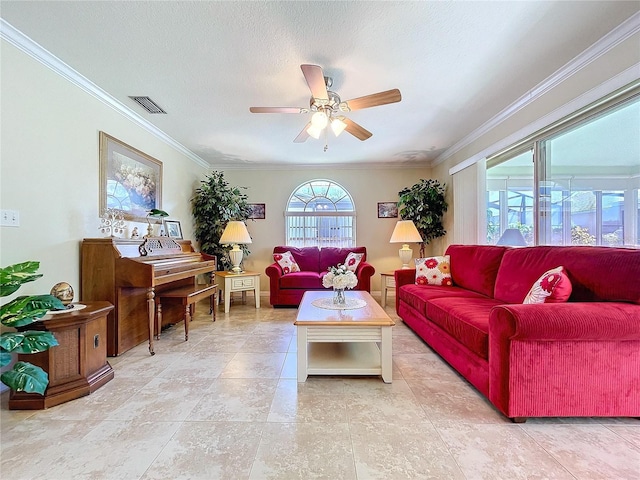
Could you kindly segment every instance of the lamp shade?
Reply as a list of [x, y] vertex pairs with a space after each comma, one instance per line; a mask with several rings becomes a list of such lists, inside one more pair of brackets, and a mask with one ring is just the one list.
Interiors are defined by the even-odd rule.
[[412, 220], [402, 220], [398, 221], [391, 236], [390, 243], [422, 243], [423, 240], [420, 234], [414, 224]]
[[220, 239], [219, 244], [251, 244], [252, 242], [251, 238], [248, 232], [245, 224], [241, 221], [230, 221], [227, 225]]
[[496, 244], [496, 245], [519, 246], [525, 246], [527, 245], [526, 241], [523, 236], [519, 229], [515, 228], [507, 228], [504, 232]]

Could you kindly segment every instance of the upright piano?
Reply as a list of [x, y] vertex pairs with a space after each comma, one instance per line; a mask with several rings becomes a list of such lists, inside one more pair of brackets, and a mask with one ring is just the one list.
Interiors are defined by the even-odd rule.
[[[141, 240], [113, 238], [84, 239], [81, 248], [81, 301], [94, 301], [105, 300], [111, 302], [115, 308], [109, 314], [107, 320], [107, 356], [116, 356], [149, 339], [149, 353], [154, 353], [153, 338], [155, 321], [155, 296], [162, 291], [186, 285], [193, 285], [198, 281], [197, 276], [204, 274], [211, 279], [216, 269], [216, 257], [196, 252], [189, 240], [176, 240], [166, 237], [152, 237]], [[180, 322], [184, 316], [184, 308], [170, 305], [162, 313], [163, 325]]]

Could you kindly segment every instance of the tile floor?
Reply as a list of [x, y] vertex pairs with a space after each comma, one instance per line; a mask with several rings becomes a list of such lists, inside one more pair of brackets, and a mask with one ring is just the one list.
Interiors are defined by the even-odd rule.
[[394, 383], [387, 385], [378, 378], [310, 377], [305, 384], [296, 383], [295, 309], [272, 309], [266, 300], [258, 311], [250, 298], [244, 306], [238, 301], [226, 315], [221, 310], [213, 324], [203, 303], [190, 328], [190, 340], [184, 343], [182, 323], [170, 328], [156, 345], [156, 356], [150, 357], [144, 344], [110, 361], [116, 378], [91, 395], [44, 411], [8, 411], [6, 393], [2, 395], [0, 477], [4, 480], [31, 479], [65, 480], [206, 479], [468, 479], [506, 480], [521, 479], [640, 479], [640, 419], [532, 419], [524, 424], [512, 424], [396, 318], [392, 301], [386, 312], [399, 322], [393, 332]]

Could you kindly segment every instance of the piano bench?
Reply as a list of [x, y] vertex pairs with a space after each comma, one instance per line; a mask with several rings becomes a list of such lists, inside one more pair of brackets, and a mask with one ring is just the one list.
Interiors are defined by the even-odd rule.
[[184, 324], [185, 332], [185, 341], [188, 340], [189, 323], [193, 316], [194, 312], [195, 303], [205, 298], [209, 297], [210, 301], [210, 313], [214, 322], [216, 321], [216, 310], [217, 284], [208, 284], [204, 285], [189, 285], [159, 292], [155, 296], [156, 310], [156, 322], [157, 334], [156, 338], [159, 340], [162, 323], [162, 304], [173, 302], [181, 303], [185, 308]]

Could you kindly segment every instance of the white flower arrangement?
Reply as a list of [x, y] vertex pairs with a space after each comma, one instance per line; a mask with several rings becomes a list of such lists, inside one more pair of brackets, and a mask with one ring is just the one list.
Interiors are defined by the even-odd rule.
[[325, 288], [344, 289], [351, 289], [355, 287], [358, 281], [355, 273], [347, 269], [345, 265], [340, 264], [329, 268], [329, 272], [323, 277], [322, 283]]

